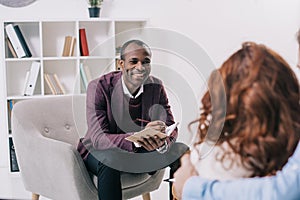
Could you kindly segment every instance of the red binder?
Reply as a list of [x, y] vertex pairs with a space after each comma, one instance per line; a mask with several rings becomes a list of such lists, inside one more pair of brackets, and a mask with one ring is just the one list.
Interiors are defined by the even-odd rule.
[[81, 56], [89, 56], [89, 52], [88, 45], [87, 41], [86, 32], [84, 28], [80, 28], [82, 29], [79, 29], [79, 33], [80, 45], [80, 52]]

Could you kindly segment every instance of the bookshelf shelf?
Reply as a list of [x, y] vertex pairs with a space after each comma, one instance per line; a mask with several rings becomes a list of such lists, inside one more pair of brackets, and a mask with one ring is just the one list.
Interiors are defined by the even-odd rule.
[[28, 96], [21, 96], [15, 95], [17, 96], [7, 96], [7, 100], [23, 100], [35, 98], [39, 98], [44, 97], [44, 95], [40, 95]]
[[44, 57], [41, 59], [46, 61], [51, 60], [75, 60], [78, 58], [76, 57], [71, 56], [67, 57], [61, 57], [63, 56], [59, 57]]
[[[84, 65], [88, 70], [92, 79], [99, 77], [102, 74], [116, 69], [116, 62], [117, 48], [125, 41], [133, 37], [138, 37], [138, 35], [132, 35], [127, 38], [125, 36], [115, 37], [121, 33], [133, 29], [145, 27], [147, 23], [147, 19], [115, 19], [101, 18], [99, 19], [51, 20], [25, 20], [1, 21], [2, 34], [0, 36], [2, 43], [2, 52], [1, 61], [4, 78], [4, 89], [3, 106], [5, 113], [6, 119], [0, 122], [1, 130], [7, 130], [0, 134], [0, 140], [5, 142], [4, 151], [0, 150], [0, 166], [6, 166], [10, 169], [9, 137], [11, 136], [10, 114], [14, 103], [28, 99], [37, 98], [49, 98], [59, 95], [85, 94], [86, 90], [80, 72], [80, 66]], [[16, 25], [19, 27], [32, 56], [19, 58], [13, 52], [15, 46], [9, 46], [8, 36], [5, 27], [10, 24]], [[39, 62], [40, 66], [33, 94], [34, 95], [24, 96], [24, 89], [26, 85], [27, 76], [31, 73], [32, 63]], [[64, 94], [54, 94], [45, 78], [45, 74], [52, 76], [57, 77], [64, 90]], [[89, 52], [89, 56], [82, 56], [81, 49], [79, 29], [85, 29], [87, 45]], [[76, 40], [69, 46], [70, 50], [64, 51], [66, 36], [70, 36]], [[68, 52], [68, 56], [63, 56], [63, 52]], [[74, 45], [74, 52], [70, 49]]]
[[39, 60], [42, 58], [40, 57], [31, 57], [29, 58], [6, 58], [5, 61], [10, 62], [19, 62], [22, 61], [20, 62], [27, 61]]

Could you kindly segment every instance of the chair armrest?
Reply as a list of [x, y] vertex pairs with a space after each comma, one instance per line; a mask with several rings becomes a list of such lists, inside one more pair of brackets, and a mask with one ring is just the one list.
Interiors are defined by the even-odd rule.
[[[24, 183], [26, 189], [30, 191], [52, 199], [97, 199], [97, 192], [94, 185], [93, 185], [82, 160], [76, 149], [69, 144], [45, 137], [35, 128], [31, 127], [24, 127], [24, 126], [14, 130], [20, 130], [25, 133], [18, 133], [14, 132], [13, 135], [15, 142], [16, 153], [20, 168], [21, 173]], [[24, 134], [26, 133], [30, 132], [30, 134]]]

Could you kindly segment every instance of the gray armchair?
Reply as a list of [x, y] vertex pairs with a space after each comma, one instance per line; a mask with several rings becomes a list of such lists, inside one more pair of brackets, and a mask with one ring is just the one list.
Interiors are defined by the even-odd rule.
[[[22, 178], [26, 189], [33, 193], [33, 199], [38, 199], [39, 195], [56, 200], [97, 200], [97, 190], [92, 180], [94, 177], [90, 176], [76, 148], [78, 140], [86, 132], [85, 107], [85, 95], [75, 95], [73, 96], [60, 96], [45, 98], [37, 98], [21, 101], [15, 104], [12, 114], [12, 130], [16, 153]], [[159, 186], [162, 180], [164, 174], [164, 170], [160, 170], [151, 176], [146, 173], [142, 174], [138, 174], [122, 173], [121, 178], [124, 199], [129, 199], [142, 194], [144, 199], [150, 199], [149, 192], [156, 190]]]

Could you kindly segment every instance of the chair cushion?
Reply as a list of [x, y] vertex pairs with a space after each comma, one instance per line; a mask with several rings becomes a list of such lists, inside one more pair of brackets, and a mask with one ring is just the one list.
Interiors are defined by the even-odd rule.
[[[151, 177], [152, 176], [147, 173], [141, 173], [137, 174], [131, 173], [121, 173], [121, 179], [122, 189], [124, 189], [136, 186], [144, 183], [151, 178]], [[97, 187], [97, 176], [90, 174], [92, 177], [93, 182], [96, 187]]]
[[131, 187], [142, 184], [143, 183], [147, 181], [151, 176], [147, 173], [134, 174], [132, 173], [122, 173], [121, 175], [121, 179], [122, 189], [128, 188]]

